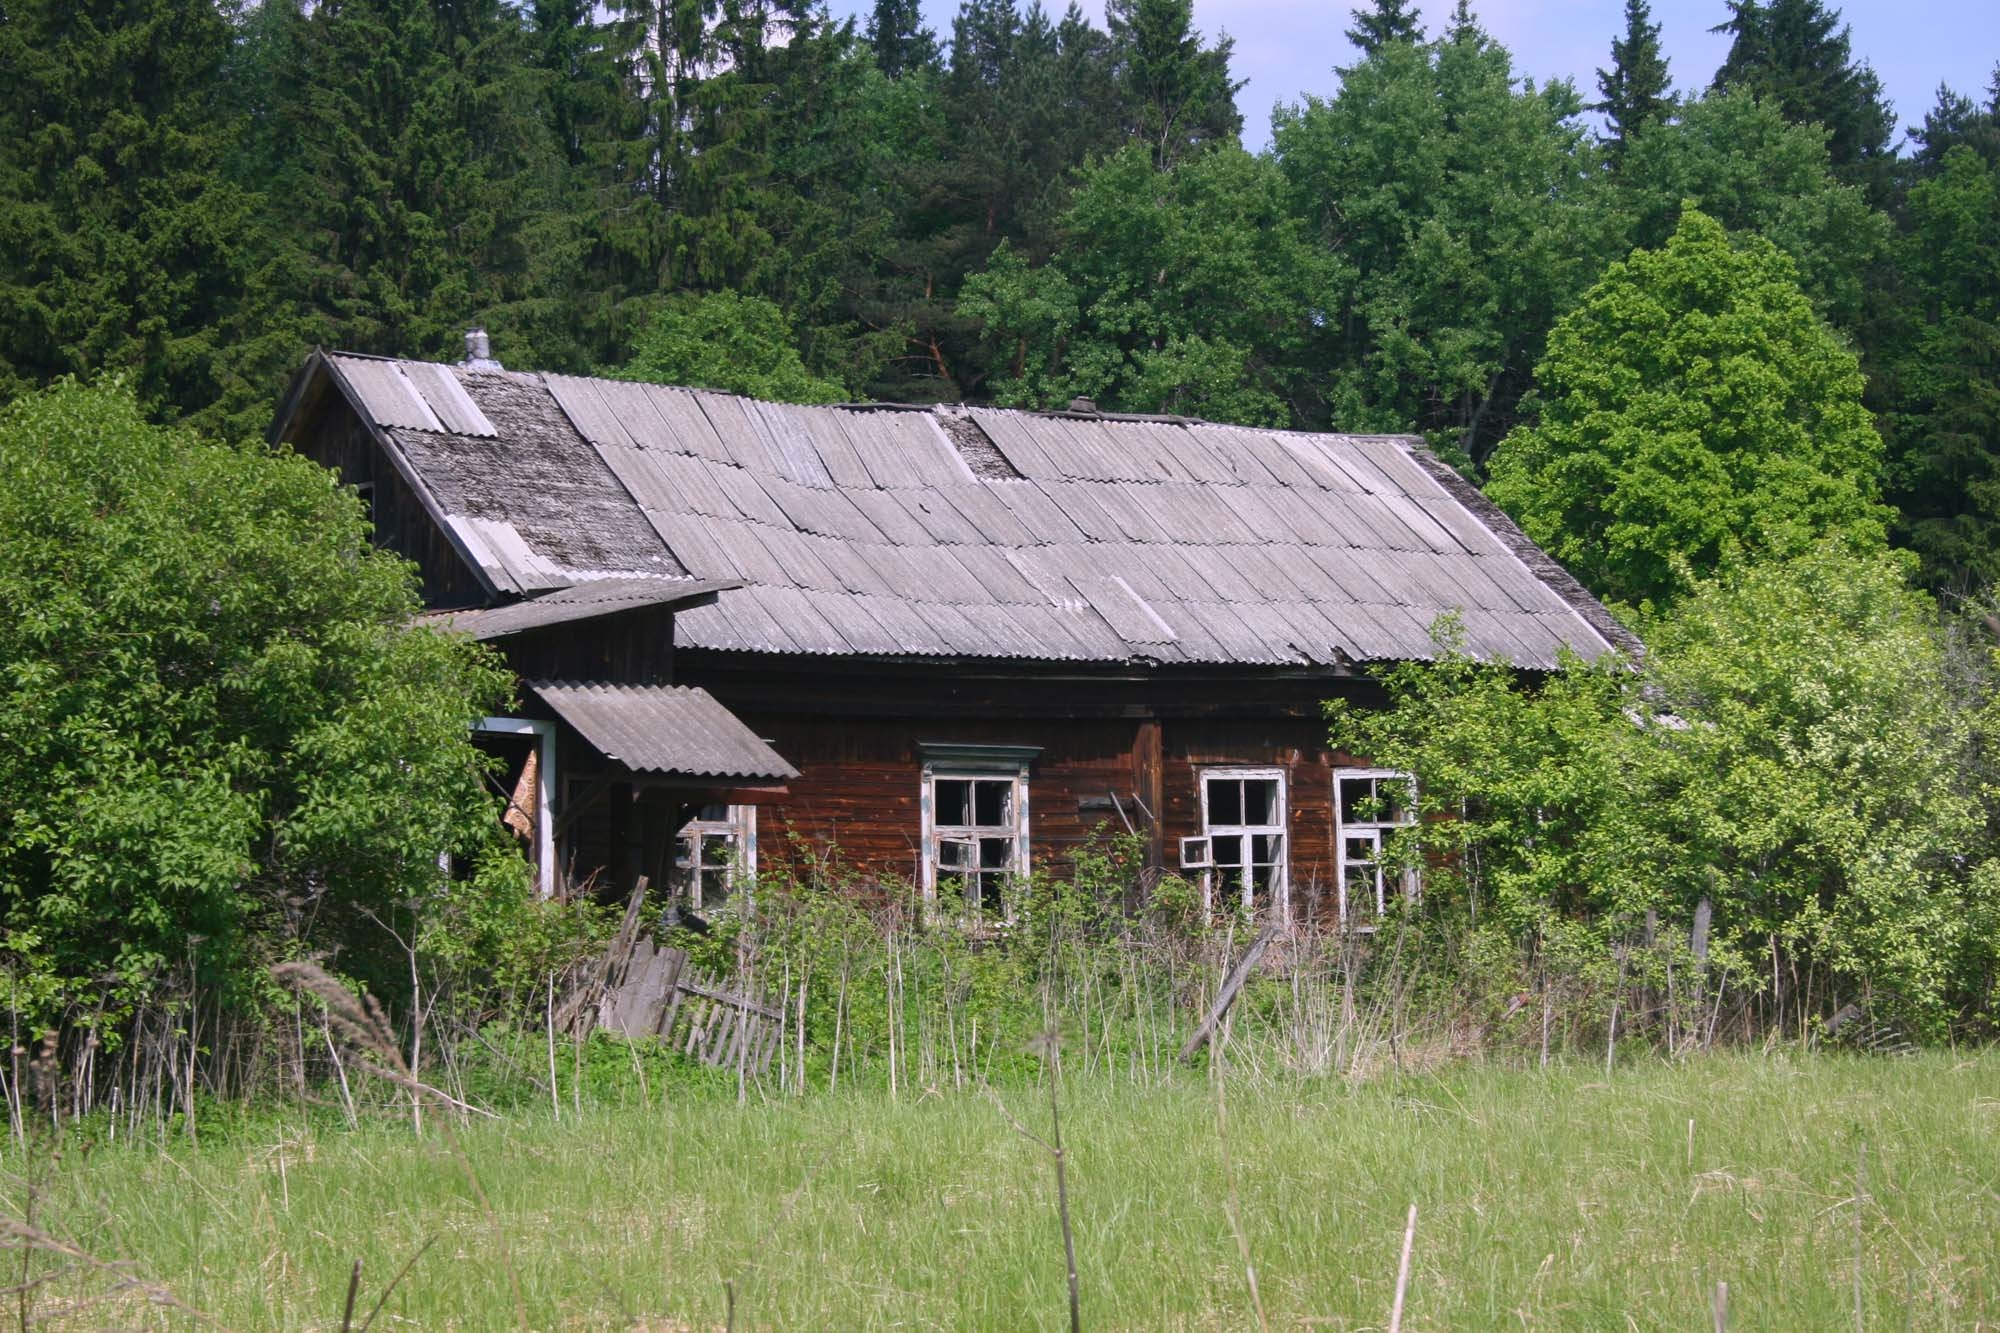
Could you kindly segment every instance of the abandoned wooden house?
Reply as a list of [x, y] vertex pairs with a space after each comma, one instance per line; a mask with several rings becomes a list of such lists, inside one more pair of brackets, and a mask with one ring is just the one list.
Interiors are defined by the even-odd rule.
[[1407, 779], [1328, 748], [1321, 704], [1330, 697], [1381, 698], [1370, 664], [1432, 656], [1437, 618], [1455, 611], [1470, 651], [1532, 672], [1552, 668], [1565, 647], [1585, 657], [1637, 647], [1626, 630], [1470, 485], [1413, 439], [1276, 432], [1165, 418], [888, 405], [788, 406], [701, 391], [506, 370], [477, 353], [458, 366], [316, 352], [287, 393], [272, 435], [335, 470], [367, 500], [379, 542], [416, 562], [433, 616], [500, 649], [521, 680], [519, 715], [484, 723], [492, 745], [515, 745], [510, 818], [532, 838], [545, 892], [561, 877], [618, 893], [643, 873], [706, 908], [743, 876], [830, 857], [859, 883], [904, 884], [1004, 919], [1011, 885], [1032, 868], [1062, 873], [1094, 830], [1138, 834], [1151, 864], [1201, 884], [1215, 906], [1238, 902], [1283, 916], [1366, 922], [1403, 886], [1381, 863], [1382, 840], [1408, 815]]

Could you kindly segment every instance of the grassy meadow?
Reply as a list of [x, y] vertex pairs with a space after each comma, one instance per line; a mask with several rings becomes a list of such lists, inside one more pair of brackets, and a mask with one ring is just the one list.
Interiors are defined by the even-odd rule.
[[[1367, 1082], [1230, 1080], [1221, 1140], [1215, 1086], [1196, 1072], [1150, 1088], [1100, 1077], [1067, 1081], [1061, 1095], [1085, 1327], [1253, 1329], [1258, 1324], [1228, 1203], [1232, 1195], [1270, 1328], [1382, 1328], [1390, 1314], [1407, 1205], [1419, 1208], [1404, 1327], [1710, 1328], [1716, 1283], [1727, 1282], [1730, 1328], [1853, 1328], [1858, 1265], [1862, 1323], [1873, 1329], [2000, 1327], [2000, 1055], [1933, 1053], [1903, 1060], [1741, 1053], [1685, 1061], [1518, 1069], [1475, 1063]], [[198, 1326], [197, 1318], [119, 1282], [136, 1275], [231, 1328], [340, 1328], [353, 1261], [363, 1261], [353, 1326], [359, 1327], [390, 1278], [428, 1242], [376, 1317], [376, 1327], [713, 1328], [739, 1328], [1033, 1328], [1067, 1323], [1064, 1266], [1051, 1161], [985, 1093], [847, 1091], [737, 1106], [732, 1091], [693, 1088], [641, 1105], [516, 1112], [417, 1139], [405, 1121], [343, 1127], [265, 1117], [210, 1130], [204, 1144], [70, 1141], [58, 1158], [9, 1150], [6, 1210], [120, 1271], [38, 1249], [0, 1254], [6, 1284], [47, 1276], [26, 1298], [27, 1321], [66, 1326]], [[1047, 1091], [1023, 1085], [998, 1094], [1026, 1127], [1047, 1132]]]

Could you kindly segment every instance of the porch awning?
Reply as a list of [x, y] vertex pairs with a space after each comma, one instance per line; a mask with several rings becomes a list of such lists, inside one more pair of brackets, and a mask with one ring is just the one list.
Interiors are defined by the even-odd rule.
[[742, 587], [741, 580], [707, 580], [624, 577], [589, 581], [504, 606], [426, 613], [420, 622], [468, 634], [476, 640], [489, 641], [570, 622], [583, 621], [659, 605], [683, 609], [711, 604], [718, 593]]
[[638, 773], [765, 782], [785, 781], [799, 776], [798, 771], [707, 692], [699, 687], [613, 685], [556, 681], [529, 683], [532, 691], [604, 756]]

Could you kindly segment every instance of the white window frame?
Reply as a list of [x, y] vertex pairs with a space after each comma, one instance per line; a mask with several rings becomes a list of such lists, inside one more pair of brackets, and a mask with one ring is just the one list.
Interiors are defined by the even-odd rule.
[[[691, 818], [676, 835], [674, 854], [675, 894], [684, 897], [690, 909], [697, 912], [713, 910], [739, 887], [755, 879], [757, 858], [756, 805], [727, 805], [722, 819]], [[708, 839], [724, 840], [733, 849], [727, 865], [727, 887], [719, 900], [710, 901], [704, 892], [700, 858], [702, 842]]]
[[[1395, 873], [1381, 862], [1382, 851], [1394, 833], [1417, 823], [1417, 788], [1414, 774], [1400, 770], [1376, 768], [1336, 768], [1333, 773], [1332, 802], [1335, 828], [1336, 876], [1340, 922], [1350, 924], [1348, 889], [1350, 868], [1373, 867], [1374, 902], [1366, 906], [1358, 925], [1369, 929], [1384, 916], [1390, 884], [1397, 884], [1405, 898], [1414, 902], [1419, 890], [1419, 877], [1414, 868]], [[1342, 781], [1400, 781], [1408, 787], [1402, 818], [1347, 820]], [[1375, 855], [1364, 858], [1350, 856], [1349, 839], [1371, 841]]]
[[[979, 839], [1007, 836], [1013, 839], [1013, 855], [1006, 867], [976, 867], [982, 892], [984, 876], [997, 869], [1006, 879], [1026, 878], [1030, 864], [1030, 763], [1036, 751], [1020, 747], [936, 746], [924, 747], [932, 752], [922, 765], [919, 791], [921, 815], [920, 890], [926, 903], [936, 903], [944, 843], [972, 843], [972, 859], [977, 863]], [[941, 825], [938, 821], [937, 782], [960, 781], [1010, 783], [1010, 821], [1005, 825]], [[1010, 925], [1016, 916], [1016, 895], [999, 886], [999, 911], [989, 918], [976, 903], [967, 903], [967, 924], [981, 924], [990, 919]]]
[[533, 738], [538, 748], [537, 789], [537, 809], [534, 824], [536, 894], [545, 901], [556, 895], [556, 858], [553, 832], [556, 819], [555, 802], [557, 783], [556, 727], [552, 721], [488, 715], [473, 725], [473, 732]]
[[[1214, 913], [1217, 885], [1229, 868], [1216, 859], [1215, 842], [1216, 837], [1244, 837], [1244, 849], [1249, 850], [1248, 838], [1276, 835], [1280, 838], [1275, 880], [1270, 895], [1270, 906], [1279, 922], [1289, 921], [1289, 884], [1292, 847], [1289, 826], [1288, 772], [1282, 767], [1216, 767], [1198, 768], [1197, 777], [1203, 834], [1208, 843], [1210, 867], [1203, 870], [1201, 882], [1205, 912]], [[1262, 824], [1216, 824], [1210, 814], [1209, 781], [1274, 781], [1276, 796], [1273, 822]], [[1231, 905], [1231, 909], [1251, 910], [1256, 900], [1253, 884], [1242, 882], [1240, 903]], [[1234, 869], [1239, 869], [1253, 862], [1238, 862]]]

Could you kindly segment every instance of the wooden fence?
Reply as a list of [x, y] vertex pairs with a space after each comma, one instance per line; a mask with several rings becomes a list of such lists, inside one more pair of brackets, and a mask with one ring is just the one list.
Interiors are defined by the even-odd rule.
[[740, 1068], [746, 1075], [757, 1076], [767, 1071], [781, 1037], [781, 1015], [775, 1007], [745, 990], [735, 989], [693, 967], [685, 950], [661, 946], [640, 927], [646, 888], [642, 879], [627, 907], [624, 922], [600, 961], [570, 993], [564, 1026], [579, 1036], [598, 1026], [631, 1037], [655, 1037], [686, 1056], [711, 1066]]

